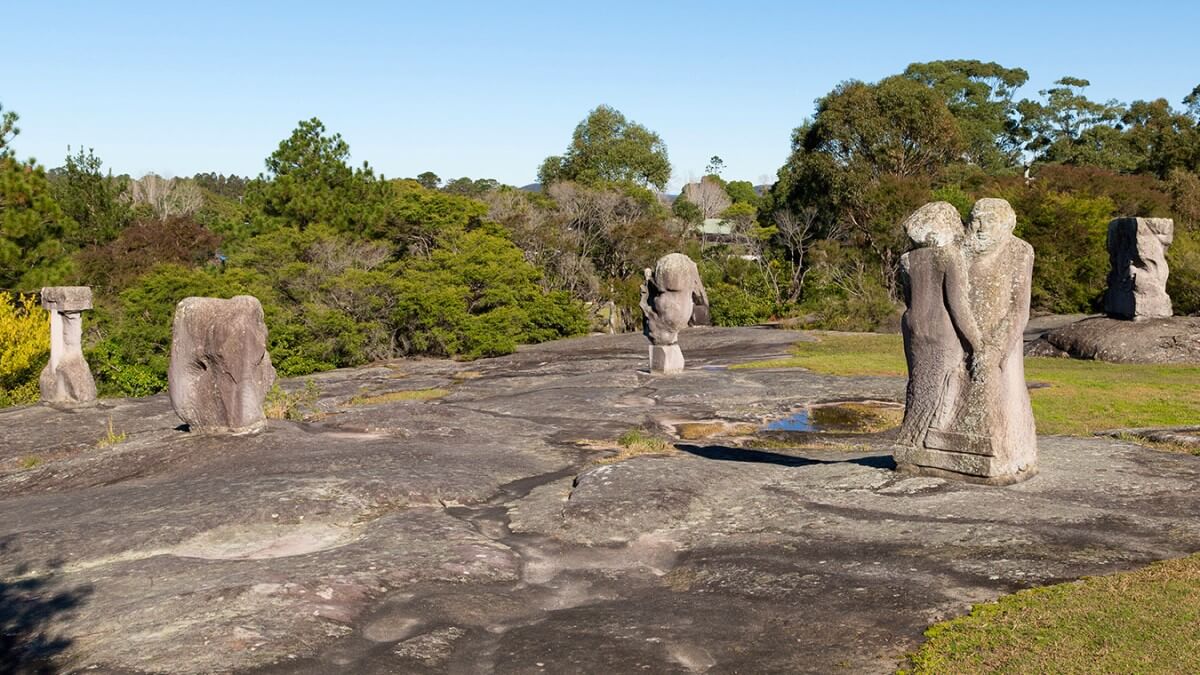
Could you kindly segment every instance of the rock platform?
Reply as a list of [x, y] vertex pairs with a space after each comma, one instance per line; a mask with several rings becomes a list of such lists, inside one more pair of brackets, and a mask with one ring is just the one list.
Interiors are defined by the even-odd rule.
[[[903, 378], [825, 376], [798, 369], [729, 370], [737, 362], [784, 356], [803, 333], [765, 329], [691, 329], [679, 336], [689, 369], [670, 378], [649, 375], [643, 335], [593, 336], [524, 348], [512, 356], [479, 361], [407, 360], [317, 375], [319, 420], [271, 420], [263, 432], [242, 436], [197, 435], [182, 431], [166, 397], [102, 401], [98, 407], [66, 411], [32, 406], [0, 411], [0, 614], [7, 636], [0, 640], [0, 662], [19, 672], [48, 667], [90, 673], [561, 673], [892, 672], [929, 624], [1020, 588], [1124, 570], [1200, 551], [1200, 457], [1159, 452], [1113, 438], [1040, 437], [1040, 475], [1014, 487], [989, 487], [896, 473], [888, 433], [772, 435], [768, 438], [677, 440], [671, 453], [615, 459], [613, 440], [635, 426], [666, 433], [682, 421], [721, 421], [742, 430], [818, 403], [843, 400], [903, 401]], [[431, 400], [404, 400], [393, 391], [448, 391]], [[305, 386], [296, 379], [282, 382], [292, 392]]]

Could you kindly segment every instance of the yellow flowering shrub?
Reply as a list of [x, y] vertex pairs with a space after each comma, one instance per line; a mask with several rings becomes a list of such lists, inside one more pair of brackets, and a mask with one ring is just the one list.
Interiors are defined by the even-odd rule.
[[37, 302], [33, 295], [22, 296], [0, 291], [0, 406], [37, 402], [39, 396], [38, 377], [48, 358], [49, 350], [48, 314]]

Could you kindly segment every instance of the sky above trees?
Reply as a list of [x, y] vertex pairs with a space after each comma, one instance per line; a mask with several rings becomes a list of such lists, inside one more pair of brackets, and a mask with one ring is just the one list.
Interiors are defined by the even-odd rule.
[[895, 3], [683, 3], [346, 3], [311, 7], [295, 3], [48, 3], [17, 0], [3, 10], [8, 65], [0, 76], [0, 102], [23, 117], [15, 151], [51, 167], [63, 164], [68, 147], [92, 147], [116, 173], [186, 175], [204, 171], [257, 175], [263, 159], [298, 121], [316, 116], [351, 142], [354, 162], [366, 160], [388, 177], [413, 176], [429, 169], [442, 176], [490, 177], [517, 186], [533, 181], [544, 158], [560, 153], [580, 118], [600, 104], [610, 105], [662, 136], [674, 169], [668, 190], [701, 176], [712, 155], [723, 157], [726, 178], [758, 181], [773, 175], [789, 154], [791, 131], [814, 113], [813, 101], [847, 78], [876, 81], [914, 62], [967, 57], [1026, 69], [1031, 77], [1016, 97], [1033, 98], [1064, 75], [1087, 78], [1092, 101], [1167, 98], [1175, 107], [1200, 81], [1200, 4], [1179, 2], [1077, 3]]

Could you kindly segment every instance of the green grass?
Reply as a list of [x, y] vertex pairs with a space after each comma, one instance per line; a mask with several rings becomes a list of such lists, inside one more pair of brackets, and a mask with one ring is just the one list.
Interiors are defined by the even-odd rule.
[[912, 673], [1173, 673], [1200, 672], [1200, 554], [1185, 558], [1156, 563], [1140, 570], [1022, 591], [976, 607], [966, 616], [937, 624], [926, 631], [927, 640], [909, 659]]
[[[1030, 392], [1039, 433], [1083, 435], [1114, 428], [1171, 426], [1193, 424], [1200, 416], [1200, 367], [1179, 365], [1110, 364], [1104, 362], [1049, 358], [1026, 358], [1026, 380], [1051, 385]], [[733, 368], [762, 368], [803, 367], [817, 372], [842, 376], [875, 375], [904, 377], [907, 373], [900, 335], [819, 333], [817, 342], [802, 342], [795, 345], [790, 358], [739, 364]]]
[[350, 405], [375, 405], [400, 401], [423, 401], [441, 398], [449, 394], [449, 390], [440, 388], [428, 388], [424, 389], [387, 392], [381, 394], [356, 396], [350, 401]]

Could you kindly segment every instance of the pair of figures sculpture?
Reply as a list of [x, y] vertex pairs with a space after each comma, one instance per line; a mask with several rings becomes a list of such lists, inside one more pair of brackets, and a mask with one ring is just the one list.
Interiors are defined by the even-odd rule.
[[965, 228], [956, 207], [944, 202], [926, 204], [905, 221], [906, 232], [918, 248], [902, 256], [901, 271], [907, 309], [901, 322], [910, 377], [906, 394], [906, 410], [895, 455], [899, 469], [920, 474], [950, 476], [991, 484], [1010, 484], [1029, 478], [1037, 471], [1034, 421], [1024, 377], [1023, 332], [1028, 320], [1034, 254], [1031, 246], [1013, 235], [1017, 217], [1009, 204], [1001, 199], [979, 199]]

